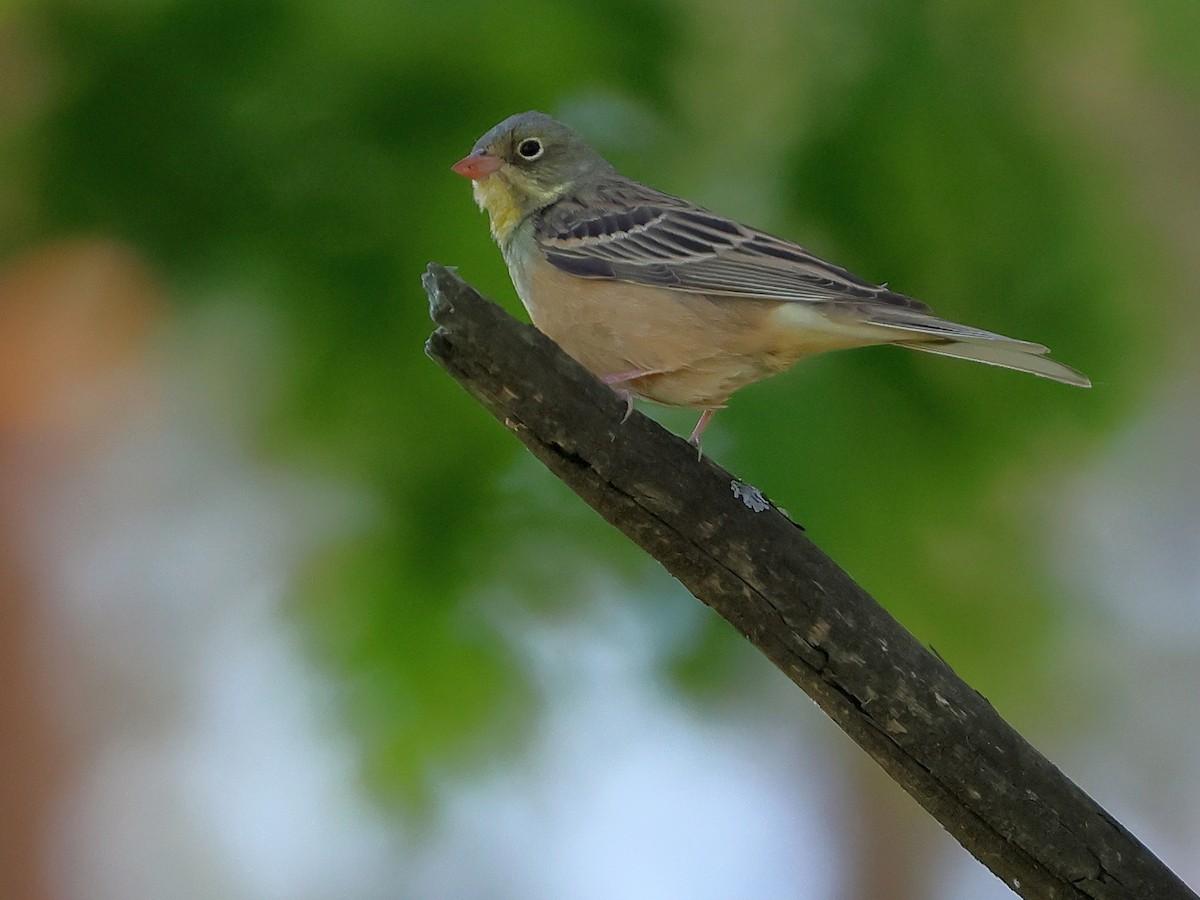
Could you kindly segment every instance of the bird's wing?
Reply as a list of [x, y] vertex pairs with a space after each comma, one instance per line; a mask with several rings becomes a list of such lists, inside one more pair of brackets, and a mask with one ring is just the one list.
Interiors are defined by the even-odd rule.
[[798, 245], [748, 227], [689, 202], [626, 179], [609, 179], [571, 192], [540, 212], [534, 220], [534, 236], [545, 257], [559, 269], [584, 278], [607, 279], [710, 295], [804, 302], [890, 307], [895, 311], [927, 312], [928, 307], [918, 301], [862, 279], [815, 256]]

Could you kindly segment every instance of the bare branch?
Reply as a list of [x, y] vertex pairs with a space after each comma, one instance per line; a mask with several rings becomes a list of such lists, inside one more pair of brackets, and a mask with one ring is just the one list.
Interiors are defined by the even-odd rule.
[[1013, 730], [986, 701], [910, 634], [762, 495], [707, 459], [697, 460], [694, 448], [637, 412], [623, 425], [624, 403], [533, 327], [519, 323], [445, 268], [431, 264], [424, 279], [437, 329], [427, 342], [427, 352], [588, 504], [660, 562], [698, 598], [728, 620], [796, 684], [966, 848], [1023, 898], [1197, 898], [1194, 893], [1125, 829]]

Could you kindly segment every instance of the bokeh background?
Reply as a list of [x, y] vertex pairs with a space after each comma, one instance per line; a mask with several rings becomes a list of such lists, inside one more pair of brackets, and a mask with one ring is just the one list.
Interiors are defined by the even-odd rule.
[[[429, 260], [449, 264], [519, 315], [519, 306], [467, 186], [448, 169], [491, 124], [533, 107], [571, 121], [626, 173], [778, 233], [963, 322], [1044, 343], [1096, 381], [1093, 391], [889, 348], [826, 356], [740, 394], [705, 437], [708, 453], [780, 503], [903, 622], [1189, 882], [1200, 886], [1200, 329], [1200, 5], [1193, 0], [742, 0], [487, 3], [402, 0], [8, 0], [0, 15], [0, 896], [31, 900], [163, 898], [998, 898], [1010, 895], [734, 633], [566, 492], [421, 352], [430, 324], [418, 278]], [[668, 427], [687, 433], [691, 416], [652, 409]]]

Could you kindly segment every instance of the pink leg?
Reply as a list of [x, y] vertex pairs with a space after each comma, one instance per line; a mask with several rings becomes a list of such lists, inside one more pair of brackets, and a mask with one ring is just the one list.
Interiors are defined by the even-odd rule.
[[700, 438], [702, 433], [708, 426], [715, 415], [718, 408], [707, 408], [703, 412], [698, 421], [689, 438], [689, 443], [696, 447], [699, 457], [702, 458], [703, 454]]

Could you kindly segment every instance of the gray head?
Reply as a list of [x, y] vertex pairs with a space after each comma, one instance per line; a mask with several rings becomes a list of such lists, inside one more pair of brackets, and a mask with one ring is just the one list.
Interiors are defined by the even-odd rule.
[[553, 202], [581, 180], [595, 175], [613, 173], [612, 167], [573, 130], [544, 113], [530, 111], [511, 116], [492, 128], [476, 142], [471, 153], [453, 167], [454, 171], [473, 180], [476, 186], [476, 196], [493, 217], [493, 225], [500, 210], [492, 206], [506, 201], [514, 207], [513, 212], [520, 216]]

